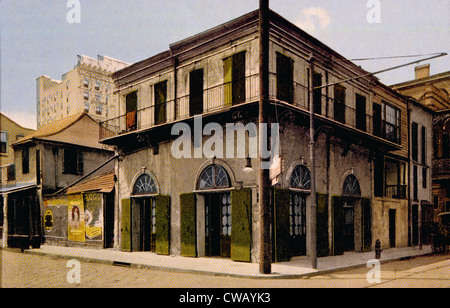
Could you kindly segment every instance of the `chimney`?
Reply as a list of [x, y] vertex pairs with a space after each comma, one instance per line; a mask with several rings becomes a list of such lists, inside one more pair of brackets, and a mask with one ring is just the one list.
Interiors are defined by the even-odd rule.
[[416, 80], [419, 79], [425, 78], [430, 76], [430, 64], [423, 64], [425, 65], [420, 65], [415, 68], [415, 72]]

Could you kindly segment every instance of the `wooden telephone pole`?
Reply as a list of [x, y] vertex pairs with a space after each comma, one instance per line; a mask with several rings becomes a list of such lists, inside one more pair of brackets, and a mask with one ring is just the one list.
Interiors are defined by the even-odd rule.
[[[259, 152], [260, 160], [259, 183], [259, 200], [260, 222], [260, 237], [259, 241], [260, 247], [260, 258], [259, 269], [261, 274], [271, 274], [272, 252], [271, 229], [270, 183], [269, 172], [267, 168], [267, 163], [271, 158], [263, 158], [263, 145], [268, 143], [268, 133], [262, 132], [262, 124], [268, 122], [269, 88], [269, 10], [269, 0], [260, 0], [259, 19], [259, 28], [260, 36], [259, 40], [260, 54], [259, 58], [260, 70], [260, 84], [259, 88], [260, 92], [259, 105]], [[265, 143], [263, 141], [265, 137]]]

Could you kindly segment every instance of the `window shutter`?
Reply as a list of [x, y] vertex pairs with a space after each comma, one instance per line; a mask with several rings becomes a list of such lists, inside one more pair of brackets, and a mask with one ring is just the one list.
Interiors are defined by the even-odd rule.
[[332, 240], [333, 245], [332, 249], [333, 255], [342, 255], [344, 252], [343, 242], [344, 236], [344, 215], [343, 206], [344, 202], [342, 196], [333, 196], [331, 200], [332, 200], [332, 204], [333, 226], [333, 242]]
[[371, 199], [369, 198], [363, 198], [362, 201], [362, 251], [366, 252], [371, 251], [372, 242], [371, 223], [372, 220], [371, 215]]
[[233, 57], [228, 57], [223, 60], [224, 74], [224, 102], [225, 106], [231, 106], [233, 97], [232, 92], [232, 69]]
[[328, 194], [323, 194], [317, 193], [317, 222], [316, 220], [317, 226], [317, 256], [320, 257], [329, 256], [328, 228]]
[[244, 102], [246, 98], [245, 76], [246, 70], [245, 62], [245, 58], [246, 52], [240, 52], [233, 56], [232, 72], [233, 86], [233, 104], [236, 104]]
[[187, 194], [180, 194], [180, 222], [181, 244], [181, 255], [185, 257], [197, 257], [197, 246], [196, 244], [197, 240], [196, 233], [197, 235], [196, 214], [196, 198], [195, 193], [191, 193]]
[[156, 253], [162, 255], [170, 255], [170, 196], [160, 195], [157, 196], [155, 201], [156, 203]]
[[131, 252], [131, 199], [122, 199], [122, 203], [121, 224], [121, 250], [127, 252]]
[[231, 193], [232, 219], [231, 246], [231, 259], [234, 261], [251, 262], [251, 256], [252, 238], [251, 234], [252, 223], [251, 225], [252, 217], [252, 189], [241, 189], [239, 190], [233, 190]]
[[290, 193], [288, 189], [274, 189], [274, 209], [273, 213], [274, 217], [273, 244], [274, 249], [273, 258], [275, 262], [289, 261], [291, 256], [290, 246], [289, 227], [290, 226], [289, 221]]

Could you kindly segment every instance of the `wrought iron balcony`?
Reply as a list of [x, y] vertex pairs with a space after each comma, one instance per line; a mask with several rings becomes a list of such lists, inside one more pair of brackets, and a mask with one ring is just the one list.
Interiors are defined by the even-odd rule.
[[158, 105], [148, 106], [102, 122], [100, 124], [100, 140], [106, 139], [130, 132], [149, 128], [160, 125], [168, 124], [184, 120], [192, 117], [198, 114], [205, 114], [214, 112], [229, 108], [233, 106], [258, 100], [259, 95], [259, 80], [258, 75], [247, 76], [244, 81], [230, 82], [208, 88], [203, 91], [202, 104], [203, 108], [195, 110], [190, 106], [192, 97], [189, 95], [179, 97], [175, 100], [169, 100]]
[[406, 199], [407, 197], [407, 185], [386, 185], [385, 188], [385, 197], [389, 198], [398, 199]]
[[450, 177], [450, 157], [448, 158], [434, 158], [433, 161], [433, 170], [432, 168], [433, 179], [437, 179], [445, 177], [447, 178]]

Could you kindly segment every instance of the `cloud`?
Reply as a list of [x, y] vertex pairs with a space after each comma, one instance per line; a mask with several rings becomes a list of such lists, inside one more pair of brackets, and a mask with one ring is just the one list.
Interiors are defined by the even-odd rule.
[[303, 10], [299, 15], [295, 24], [303, 30], [307, 32], [312, 32], [318, 28], [325, 29], [331, 23], [331, 19], [328, 12], [324, 9], [320, 7], [312, 7]]

